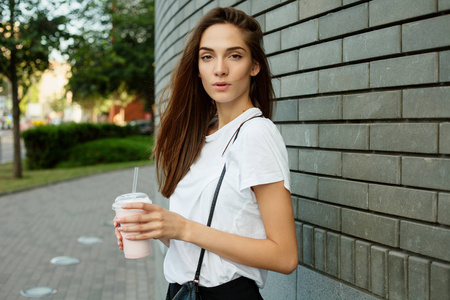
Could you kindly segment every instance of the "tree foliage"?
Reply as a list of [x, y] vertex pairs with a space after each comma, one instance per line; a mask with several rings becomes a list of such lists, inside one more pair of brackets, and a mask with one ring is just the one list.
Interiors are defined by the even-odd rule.
[[[118, 95], [124, 93], [135, 96], [146, 101], [146, 107], [150, 107], [153, 103], [154, 20], [154, 0], [134, 0], [130, 1], [118, 0], [87, 0], [83, 2], [84, 8], [80, 10], [80, 14], [91, 26], [86, 26], [74, 37], [72, 45], [68, 47], [67, 53], [72, 67], [72, 76], [69, 80], [68, 88], [73, 92], [75, 101], [82, 102], [87, 100], [108, 98], [113, 94]], [[103, 16], [100, 20], [96, 22], [98, 14]]]
[[57, 11], [58, 6], [66, 1], [57, 1], [47, 0], [44, 7], [42, 1], [34, 0], [0, 0], [0, 73], [10, 81], [12, 89], [13, 105], [14, 139], [14, 177], [18, 178], [22, 177], [22, 169], [20, 153], [20, 133], [19, 129], [20, 119], [20, 109], [19, 104], [21, 99], [26, 93], [32, 82], [32, 78], [49, 67], [49, 56], [52, 50], [58, 48], [62, 39], [68, 37], [65, 29], [66, 17], [54, 15], [52, 12]]

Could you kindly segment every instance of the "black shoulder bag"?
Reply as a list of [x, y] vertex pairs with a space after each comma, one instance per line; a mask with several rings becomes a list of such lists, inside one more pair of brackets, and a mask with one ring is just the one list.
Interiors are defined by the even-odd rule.
[[[196, 272], [193, 281], [190, 281], [183, 284], [180, 289], [177, 293], [171, 300], [201, 300], [198, 287], [199, 287], [199, 283], [200, 273], [205, 251], [202, 247], [200, 254]], [[226, 172], [226, 165], [224, 165], [216, 187], [211, 206], [209, 217], [207, 222], [207, 226], [210, 227], [219, 192], [224, 176]], [[250, 118], [245, 121], [240, 125], [231, 138], [224, 150], [222, 154], [223, 155], [227, 149], [231, 141], [234, 143], [243, 124], [250, 120], [258, 117], [262, 117], [262, 115], [258, 115]], [[166, 300], [170, 300], [167, 296]]]

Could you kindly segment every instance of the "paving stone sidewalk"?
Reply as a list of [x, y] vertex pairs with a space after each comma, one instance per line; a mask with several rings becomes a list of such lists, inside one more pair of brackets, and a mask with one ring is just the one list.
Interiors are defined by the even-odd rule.
[[[63, 299], [67, 300], [82, 299], [115, 299], [119, 300], [154, 299], [154, 261], [152, 256], [136, 260], [127, 260], [117, 246], [113, 227], [107, 224], [114, 216], [111, 206], [116, 196], [131, 191], [134, 168], [90, 176], [0, 197], [0, 299], [27, 299], [19, 293], [26, 288], [36, 286], [51, 286], [57, 288], [57, 294], [40, 299]], [[138, 191], [146, 192], [151, 198], [155, 191], [154, 166], [146, 166], [139, 169]], [[71, 256], [81, 260], [80, 264], [65, 266], [52, 265], [49, 260], [58, 256]], [[76, 241], [81, 236], [98, 237], [102, 239], [101, 243], [89, 245], [80, 244]]]

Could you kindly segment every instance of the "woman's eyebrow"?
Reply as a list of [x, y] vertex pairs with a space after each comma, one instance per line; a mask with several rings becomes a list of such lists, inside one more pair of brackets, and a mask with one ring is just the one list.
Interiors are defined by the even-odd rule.
[[[233, 47], [231, 47], [226, 49], [226, 52], [238, 50], [242, 50], [242, 51], [246, 52], [246, 51], [243, 47], [237, 46]], [[215, 50], [211, 48], [205, 47], [200, 47], [199, 51], [203, 50], [213, 52], [215, 52]]]

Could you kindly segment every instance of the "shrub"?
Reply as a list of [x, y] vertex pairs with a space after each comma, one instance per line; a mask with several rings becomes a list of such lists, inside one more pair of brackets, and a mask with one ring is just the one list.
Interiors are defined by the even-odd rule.
[[149, 159], [151, 152], [153, 141], [152, 137], [138, 136], [133, 136], [125, 138], [110, 138], [97, 140], [77, 145], [68, 150], [66, 158], [56, 166], [60, 168], [76, 167], [103, 163], [107, 163], [131, 161], [135, 161]]
[[27, 164], [29, 169], [35, 169], [52, 168], [59, 162], [66, 157], [66, 151], [72, 147], [79, 144], [103, 138], [122, 137], [139, 134], [138, 129], [130, 126], [121, 127], [113, 124], [70, 123], [68, 124], [39, 126], [28, 130], [22, 133], [27, 153]]

